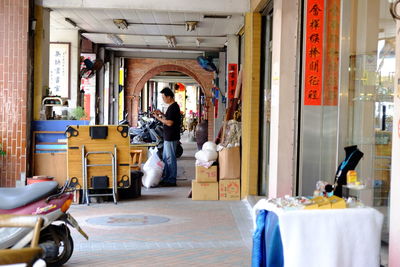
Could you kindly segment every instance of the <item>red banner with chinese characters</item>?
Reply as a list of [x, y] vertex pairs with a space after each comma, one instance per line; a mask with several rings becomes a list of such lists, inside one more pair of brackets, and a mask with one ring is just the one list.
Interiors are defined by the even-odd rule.
[[89, 94], [85, 94], [84, 97], [84, 109], [87, 116], [86, 116], [85, 120], [90, 120], [90, 111], [91, 95]]
[[338, 94], [339, 72], [339, 62], [340, 20], [340, 0], [329, 0], [326, 4], [326, 19], [329, 23], [329, 27], [327, 27], [326, 43], [324, 76], [323, 103], [324, 106], [337, 106], [338, 102]]
[[231, 63], [229, 64], [228, 65], [228, 99], [233, 99], [234, 97], [237, 83], [238, 75], [238, 65], [235, 63]]
[[304, 105], [321, 105], [322, 81], [323, 51], [324, 13], [324, 0], [308, 0], [307, 4], [306, 35], [305, 67], [304, 94]]

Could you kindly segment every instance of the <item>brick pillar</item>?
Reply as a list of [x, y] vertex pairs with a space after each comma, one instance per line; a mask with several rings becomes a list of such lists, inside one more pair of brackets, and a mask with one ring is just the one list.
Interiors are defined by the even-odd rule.
[[27, 59], [28, 37], [29, 0], [14, 0], [12, 1], [0, 0], [0, 142], [3, 146], [3, 150], [7, 153], [5, 156], [0, 156], [0, 186], [5, 187], [11, 187], [15, 186], [15, 181], [20, 179], [20, 173], [26, 171], [26, 140], [27, 136], [26, 132], [27, 114]]
[[139, 101], [139, 96], [134, 96], [133, 98], [131, 108], [132, 106], [131, 121], [131, 125], [133, 126], [137, 126], [138, 121], [138, 117]]
[[214, 106], [211, 100], [211, 98], [207, 98], [208, 108], [208, 140], [211, 141], [215, 141], [214, 138], [214, 128], [215, 112]]

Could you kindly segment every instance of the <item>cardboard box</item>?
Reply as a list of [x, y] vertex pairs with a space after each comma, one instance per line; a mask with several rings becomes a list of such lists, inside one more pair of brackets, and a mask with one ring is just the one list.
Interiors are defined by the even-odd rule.
[[218, 182], [204, 183], [200, 183], [194, 180], [192, 182], [192, 200], [218, 200]]
[[234, 147], [230, 148], [226, 148], [220, 151], [219, 154], [219, 178], [220, 180], [227, 179], [240, 179], [240, 164], [241, 166], [240, 157], [240, 147]]
[[218, 172], [217, 166], [211, 166], [210, 168], [206, 168], [201, 166], [196, 166], [196, 181], [199, 182], [217, 182]]
[[226, 180], [220, 180], [219, 185], [219, 199], [222, 200], [240, 200], [240, 194], [241, 190], [240, 185], [240, 179], [232, 179], [228, 180], [224, 179]]

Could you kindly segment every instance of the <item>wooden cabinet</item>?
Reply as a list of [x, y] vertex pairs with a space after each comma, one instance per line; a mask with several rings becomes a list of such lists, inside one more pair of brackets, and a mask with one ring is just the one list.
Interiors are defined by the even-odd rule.
[[67, 176], [67, 142], [65, 132], [67, 125], [87, 125], [89, 121], [63, 120], [47, 120], [45, 121], [33, 121], [32, 124], [33, 140], [32, 144], [33, 158], [31, 163], [33, 168], [33, 176], [41, 175], [46, 176], [52, 176], [61, 186], [65, 183]]
[[57, 181], [60, 186], [64, 184], [67, 177], [67, 153], [34, 153], [34, 175], [40, 175], [53, 176], [55, 181]]

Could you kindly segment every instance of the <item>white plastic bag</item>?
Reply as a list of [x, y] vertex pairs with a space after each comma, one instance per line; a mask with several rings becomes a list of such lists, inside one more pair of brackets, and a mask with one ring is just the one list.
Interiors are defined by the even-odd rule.
[[200, 150], [195, 154], [195, 158], [200, 161], [204, 162], [215, 161], [218, 157], [218, 153], [216, 151], [206, 150]]
[[160, 169], [162, 172], [164, 168], [164, 164], [162, 160], [158, 157], [157, 152], [157, 148], [156, 148], [148, 150], [150, 151], [150, 156], [144, 165], [143, 168], [144, 171], [154, 169]]
[[212, 141], [208, 141], [204, 143], [202, 147], [202, 150], [207, 150], [216, 151], [216, 149], [217, 145], [213, 142]]
[[157, 148], [153, 148], [155, 149], [150, 149], [150, 156], [148, 160], [146, 162], [143, 167], [144, 175], [142, 179], [142, 184], [147, 188], [149, 188], [153, 186], [157, 186], [160, 182], [162, 175], [164, 167], [164, 164], [162, 160], [158, 157], [157, 152]]
[[158, 169], [150, 169], [145, 171], [144, 170], [144, 175], [142, 178], [142, 183], [145, 188], [147, 188], [147, 189], [151, 187], [156, 186], [160, 183], [163, 171]]

